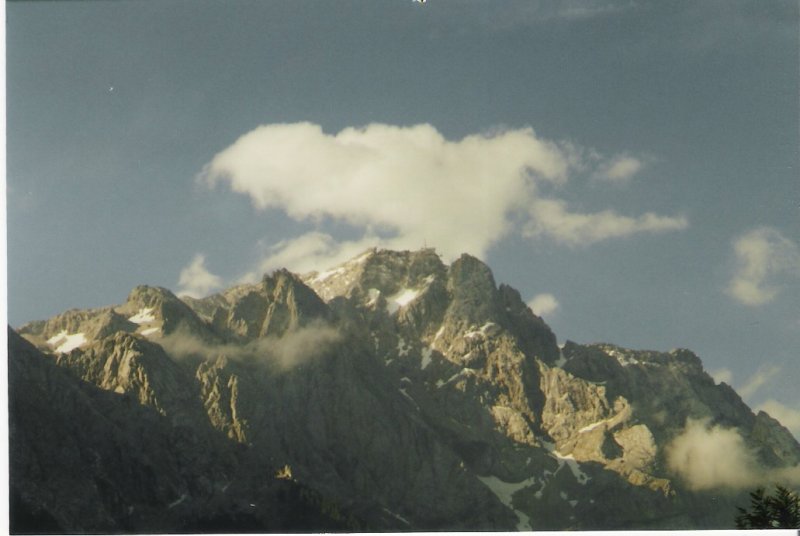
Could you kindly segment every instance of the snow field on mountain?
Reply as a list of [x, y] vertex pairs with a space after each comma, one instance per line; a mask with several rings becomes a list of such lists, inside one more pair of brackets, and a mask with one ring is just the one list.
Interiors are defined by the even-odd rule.
[[519, 520], [517, 527], [518, 530], [531, 530], [530, 520], [527, 515], [513, 507], [512, 502], [513, 496], [516, 492], [536, 484], [536, 477], [532, 477], [517, 483], [512, 483], [506, 482], [494, 476], [476, 476], [491, 491], [492, 491], [505, 506], [513, 510]]
[[61, 332], [46, 341], [51, 347], [55, 347], [54, 350], [57, 353], [68, 353], [74, 349], [79, 347], [88, 341], [83, 333], [68, 334], [66, 330], [62, 330]]
[[387, 298], [387, 309], [390, 315], [394, 314], [402, 307], [406, 306], [418, 296], [420, 292], [418, 289], [404, 288], [397, 293]]
[[128, 318], [129, 321], [137, 324], [141, 324], [157, 320], [153, 314], [153, 308], [141, 308], [136, 314]]

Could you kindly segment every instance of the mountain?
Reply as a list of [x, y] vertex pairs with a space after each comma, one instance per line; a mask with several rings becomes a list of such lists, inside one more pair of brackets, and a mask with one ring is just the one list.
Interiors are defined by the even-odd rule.
[[[399, 252], [373, 249], [333, 269], [301, 275], [282, 270], [202, 299], [179, 298], [164, 288], [137, 286], [121, 306], [71, 311], [9, 331], [12, 530], [16, 532], [237, 532], [684, 528], [732, 528], [737, 505], [747, 504], [747, 486], [761, 474], [777, 480], [797, 473], [800, 445], [786, 429], [765, 413], [754, 414], [729, 385], [714, 383], [692, 351], [635, 351], [608, 344], [558, 344], [552, 330], [526, 306], [515, 289], [495, 282], [489, 266], [466, 254], [447, 266], [432, 249]], [[697, 457], [716, 445], [729, 456]]]

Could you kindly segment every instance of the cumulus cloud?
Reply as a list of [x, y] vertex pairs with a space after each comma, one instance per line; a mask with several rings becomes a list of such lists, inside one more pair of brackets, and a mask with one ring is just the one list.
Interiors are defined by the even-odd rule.
[[756, 408], [759, 411], [764, 411], [777, 420], [797, 437], [800, 437], [800, 409], [787, 406], [774, 399], [768, 399]]
[[256, 339], [243, 344], [211, 344], [185, 332], [175, 332], [160, 338], [159, 342], [168, 354], [178, 360], [190, 358], [215, 359], [223, 355], [229, 359], [261, 362], [275, 366], [279, 370], [286, 370], [320, 357], [341, 339], [341, 334], [334, 328], [322, 322], [314, 322], [309, 325], [288, 331], [279, 337], [272, 336]]
[[201, 254], [197, 254], [187, 266], [180, 272], [179, 279], [179, 294], [194, 297], [202, 297], [221, 287], [223, 283], [220, 277], [209, 272], [205, 266], [205, 256]]
[[750, 231], [735, 239], [733, 243], [737, 266], [736, 271], [726, 290], [729, 295], [745, 305], [756, 306], [768, 303], [775, 299], [780, 290], [779, 279], [787, 276], [793, 278], [800, 276], [800, 249], [797, 244], [782, 235], [778, 230], [768, 227], [761, 227]]
[[704, 490], [718, 488], [745, 489], [772, 482], [800, 483], [800, 466], [780, 468], [766, 468], [759, 463], [754, 452], [748, 448], [738, 430], [710, 424], [708, 419], [695, 420], [688, 419], [683, 431], [671, 441], [667, 447], [666, 454], [668, 467], [677, 474], [694, 490]]
[[766, 365], [759, 368], [738, 391], [740, 395], [743, 399], [749, 399], [770, 380], [778, 374], [781, 370], [780, 366], [772, 365]]
[[542, 293], [533, 297], [527, 304], [536, 315], [541, 316], [547, 316], [556, 312], [560, 305], [556, 298], [552, 294], [546, 293]]
[[[593, 215], [570, 211], [563, 200], [542, 198], [538, 193], [544, 183], [558, 187], [568, 181], [571, 172], [593, 162], [579, 162], [579, 152], [567, 144], [558, 144], [542, 138], [529, 128], [470, 135], [458, 141], [448, 141], [433, 126], [425, 124], [407, 127], [378, 124], [327, 134], [318, 125], [307, 123], [265, 125], [255, 129], [215, 156], [198, 178], [210, 186], [221, 184], [249, 197], [259, 210], [280, 210], [296, 221], [313, 223], [317, 230], [283, 242], [270, 251], [265, 264], [282, 265], [297, 270], [296, 263], [305, 262], [308, 251], [320, 264], [372, 246], [400, 249], [418, 249], [425, 243], [435, 246], [447, 260], [466, 252], [483, 257], [491, 246], [524, 225], [527, 236], [542, 236], [572, 244], [582, 244], [644, 232], [658, 232], [686, 228], [686, 219], [647, 214], [636, 217], [622, 216], [610, 209]], [[360, 231], [361, 236], [348, 243], [340, 243], [322, 231], [325, 222], [343, 222]], [[631, 172], [623, 166], [615, 172], [619, 177]]]

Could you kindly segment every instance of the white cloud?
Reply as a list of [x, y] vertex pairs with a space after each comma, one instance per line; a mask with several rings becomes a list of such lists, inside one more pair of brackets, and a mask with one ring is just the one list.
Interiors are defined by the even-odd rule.
[[787, 406], [774, 399], [768, 399], [756, 408], [759, 411], [764, 411], [777, 420], [797, 437], [800, 437], [800, 409]]
[[761, 227], [750, 231], [734, 240], [733, 245], [738, 269], [726, 289], [729, 295], [745, 305], [756, 306], [765, 304], [775, 299], [781, 289], [776, 280], [783, 276], [796, 277], [800, 276], [800, 251], [797, 244], [782, 235], [778, 230], [768, 227]]
[[549, 199], [538, 199], [533, 202], [530, 213], [530, 219], [523, 232], [524, 236], [546, 236], [569, 245], [585, 245], [611, 238], [626, 237], [637, 233], [648, 232], [654, 233], [681, 230], [688, 227], [688, 220], [683, 217], [665, 217], [650, 213], [634, 218], [620, 215], [610, 210], [586, 214], [569, 211], [564, 201]]
[[318, 232], [310, 232], [290, 240], [282, 241], [269, 248], [266, 255], [259, 265], [260, 273], [267, 272], [280, 268], [290, 268], [301, 273], [340, 264], [354, 257], [365, 250], [376, 245], [384, 247], [391, 247], [385, 241], [369, 233], [360, 240], [350, 241], [337, 241], [329, 234]]
[[710, 374], [717, 384], [724, 382], [729, 385], [732, 385], [733, 375], [731, 370], [727, 368], [722, 368], [710, 372]]
[[634, 157], [623, 155], [615, 158], [604, 164], [598, 171], [598, 177], [604, 180], [614, 183], [625, 183], [641, 170], [644, 164], [641, 160]]
[[[213, 158], [198, 179], [210, 185], [223, 183], [236, 192], [249, 196], [256, 208], [281, 210], [294, 220], [316, 224], [318, 230], [277, 244], [268, 254], [267, 264], [298, 270], [297, 264], [308, 264], [309, 253], [316, 263], [345, 256], [371, 246], [416, 250], [426, 243], [435, 246], [447, 260], [466, 252], [483, 258], [491, 246], [523, 225], [527, 236], [543, 236], [571, 244], [584, 244], [640, 232], [656, 232], [686, 228], [687, 220], [648, 213], [638, 217], [621, 216], [610, 209], [593, 215], [567, 211], [565, 201], [540, 199], [538, 189], [544, 182], [559, 186], [567, 182], [571, 171], [599, 163], [597, 156], [580, 162], [580, 151], [567, 144], [559, 144], [540, 138], [529, 128], [470, 135], [458, 141], [447, 141], [434, 127], [425, 124], [408, 127], [374, 124], [361, 128], [347, 128], [336, 134], [325, 134], [319, 125], [308, 123], [263, 125], [248, 133]], [[362, 231], [362, 237], [341, 244], [321, 231], [325, 222], [342, 221]], [[318, 269], [323, 263], [305, 267]]]
[[187, 266], [180, 272], [179, 279], [179, 294], [194, 297], [202, 297], [221, 287], [223, 283], [220, 277], [209, 272], [205, 266], [205, 256], [201, 254], [197, 254]]
[[632, 9], [636, 9], [636, 2], [627, 0], [547, 0], [543, 1], [505, 2], [494, 5], [490, 17], [485, 10], [480, 10], [480, 20], [485, 24], [495, 29], [505, 30], [522, 26], [538, 25], [555, 21], [576, 22], [602, 17], [611, 17]]
[[560, 305], [559, 303], [553, 295], [548, 293], [542, 293], [533, 297], [527, 304], [537, 316], [547, 316], [556, 312]]
[[692, 490], [702, 490], [721, 488], [744, 489], [775, 482], [783, 482], [793, 485], [800, 483], [800, 466], [777, 468], [769, 468], [761, 466], [752, 450], [747, 447], [743, 438], [737, 429], [711, 426], [708, 419], [697, 420], [688, 419], [684, 430], [670, 442], [666, 448], [667, 466], [685, 481]]
[[673, 439], [667, 447], [667, 463], [669, 468], [681, 476], [688, 484], [691, 489], [702, 490], [723, 487], [741, 489], [749, 487], [757, 480], [758, 468], [753, 453], [746, 448], [742, 436], [734, 429], [726, 429], [719, 426], [710, 426], [708, 420], [697, 420], [689, 419], [682, 433]]
[[342, 336], [336, 329], [321, 321], [313, 321], [308, 325], [291, 329], [278, 336], [271, 335], [250, 341], [245, 344], [210, 344], [187, 332], [181, 331], [170, 333], [158, 341], [172, 358], [180, 360], [192, 357], [199, 357], [210, 360], [222, 356], [235, 360], [268, 363], [276, 366], [280, 370], [286, 370], [323, 356], [330, 348], [341, 340]]
[[742, 387], [737, 390], [742, 398], [746, 400], [751, 398], [757, 391], [780, 372], [781, 368], [775, 365], [766, 365], [759, 368], [748, 380]]

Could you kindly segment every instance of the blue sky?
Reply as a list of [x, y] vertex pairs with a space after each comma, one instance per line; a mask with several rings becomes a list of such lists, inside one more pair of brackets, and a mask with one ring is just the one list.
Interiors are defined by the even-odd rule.
[[563, 339], [663, 350], [686, 346], [699, 354], [708, 370], [737, 387], [752, 406], [763, 407], [800, 431], [800, 396], [794, 386], [800, 375], [800, 242], [798, 5], [792, 1], [615, 2], [446, 0], [304, 1], [193, 1], [8, 2], [7, 6], [8, 312], [12, 326], [66, 310], [120, 303], [134, 285], [145, 283], [196, 293], [209, 292], [284, 265], [296, 270], [333, 263], [369, 245], [411, 248], [434, 245], [447, 259], [465, 250], [489, 262], [498, 281], [517, 287]]

